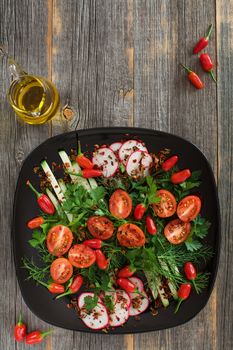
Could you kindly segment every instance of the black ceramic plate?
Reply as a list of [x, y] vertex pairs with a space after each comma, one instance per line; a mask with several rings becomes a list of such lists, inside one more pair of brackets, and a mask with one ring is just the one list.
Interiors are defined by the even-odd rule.
[[[220, 227], [219, 206], [214, 177], [210, 166], [204, 155], [191, 143], [179, 137], [167, 133], [144, 129], [130, 128], [100, 128], [79, 131], [79, 136], [84, 149], [92, 151], [95, 144], [109, 144], [115, 141], [137, 137], [144, 141], [150, 152], [158, 152], [162, 147], [170, 148], [174, 154], [180, 154], [179, 167], [202, 171], [202, 184], [200, 188], [200, 194], [203, 202], [202, 215], [212, 223], [206, 242], [212, 246], [215, 254], [207, 268], [211, 273], [209, 287], [200, 295], [193, 293], [187, 302], [183, 303], [178, 313], [174, 314], [174, 302], [166, 309], [160, 308], [157, 316], [153, 316], [149, 311], [142, 314], [139, 321], [131, 317], [125, 325], [108, 332], [113, 334], [122, 333], [131, 333], [144, 332], [164, 329], [182, 324], [193, 318], [206, 304], [210, 296], [215, 280], [218, 264], [220, 241]], [[17, 277], [24, 300], [33, 313], [43, 320], [56, 326], [73, 330], [95, 333], [83, 324], [74, 311], [66, 307], [67, 299], [54, 301], [52, 296], [44, 287], [36, 286], [34, 282], [26, 280], [27, 274], [25, 270], [21, 268], [22, 264], [21, 260], [24, 256], [36, 258], [36, 251], [27, 243], [31, 236], [31, 232], [26, 225], [27, 221], [38, 214], [38, 206], [31, 192], [25, 184], [28, 178], [35, 184], [39, 184], [38, 176], [33, 171], [33, 167], [46, 157], [50, 165], [53, 161], [61, 163], [57, 150], [64, 148], [68, 153], [76, 144], [76, 132], [72, 132], [53, 137], [44, 142], [29, 155], [23, 165], [19, 177], [15, 194], [13, 227], [12, 236], [13, 247]], [[97, 334], [103, 331], [96, 331]]]

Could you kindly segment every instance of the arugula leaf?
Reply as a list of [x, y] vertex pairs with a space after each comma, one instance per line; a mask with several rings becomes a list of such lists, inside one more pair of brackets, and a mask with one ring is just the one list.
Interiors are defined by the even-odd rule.
[[94, 308], [95, 308], [98, 302], [98, 296], [96, 294], [92, 297], [90, 296], [86, 296], [84, 299], [85, 303], [84, 306], [88, 311], [92, 311], [93, 309]]

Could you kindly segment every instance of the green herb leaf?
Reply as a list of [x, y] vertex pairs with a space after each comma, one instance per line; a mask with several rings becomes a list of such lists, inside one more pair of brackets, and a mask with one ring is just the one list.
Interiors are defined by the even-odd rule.
[[96, 295], [92, 296], [94, 297], [88, 296], [87, 295], [84, 299], [85, 303], [84, 306], [88, 311], [92, 311], [93, 309], [94, 308], [95, 308], [98, 302], [98, 296]]
[[113, 311], [114, 309], [114, 305], [112, 297], [109, 295], [105, 295], [104, 299], [104, 303], [107, 308], [109, 311]]

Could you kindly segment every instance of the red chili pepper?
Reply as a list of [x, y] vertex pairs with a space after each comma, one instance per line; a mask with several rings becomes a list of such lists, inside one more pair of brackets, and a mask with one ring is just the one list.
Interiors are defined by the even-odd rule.
[[82, 243], [85, 245], [93, 249], [100, 249], [103, 245], [103, 241], [99, 239], [88, 239], [90, 240], [86, 240]]
[[128, 265], [126, 266], [120, 270], [118, 271], [117, 276], [120, 277], [127, 278], [133, 276], [134, 272], [135, 274], [136, 269], [133, 269]]
[[195, 266], [190, 262], [186, 262], [184, 266], [184, 271], [186, 276], [188, 280], [192, 281], [194, 287], [196, 292], [198, 293], [198, 289], [197, 291], [195, 280], [197, 276], [197, 274]]
[[108, 260], [100, 249], [98, 249], [95, 251], [96, 255], [96, 261], [97, 265], [101, 270], [105, 270], [108, 266]]
[[44, 222], [44, 218], [41, 216], [37, 217], [36, 217], [31, 220], [27, 223], [27, 227], [31, 229], [34, 229], [40, 227]]
[[188, 75], [188, 78], [192, 85], [197, 89], [202, 89], [204, 86], [204, 84], [201, 80], [197, 74], [188, 67], [182, 64], [181, 65], [186, 71]]
[[37, 196], [37, 200], [38, 204], [44, 213], [45, 212], [46, 214], [53, 215], [55, 211], [55, 210], [54, 206], [50, 200], [47, 195], [40, 193], [36, 190], [28, 180], [27, 183], [29, 186], [33, 191], [36, 195]]
[[179, 308], [181, 303], [189, 297], [191, 291], [191, 287], [192, 288], [190, 283], [183, 283], [185, 284], [181, 284], [178, 291], [178, 299], [179, 297], [178, 301], [177, 306], [175, 310], [175, 312], [176, 314]]
[[81, 175], [82, 173], [82, 177], [87, 178], [91, 178], [98, 177], [102, 176], [102, 171], [94, 169], [83, 169]]
[[92, 169], [94, 165], [91, 161], [90, 159], [89, 159], [85, 156], [84, 155], [81, 151], [81, 145], [79, 140], [78, 143], [78, 154], [76, 158], [76, 162], [78, 163], [81, 168], [88, 169]]
[[141, 220], [146, 210], [146, 208], [144, 204], [142, 203], [138, 204], [137, 204], [134, 210], [134, 218], [137, 220]]
[[166, 160], [162, 163], [162, 168], [164, 171], [168, 171], [172, 168], [173, 168], [175, 164], [176, 164], [178, 160], [178, 156], [175, 155], [171, 157]]
[[129, 293], [134, 292], [135, 292], [136, 288], [135, 284], [131, 282], [131, 281], [126, 278], [120, 278], [118, 279], [117, 279], [116, 283], [123, 289], [127, 292]]
[[77, 293], [78, 291], [81, 287], [83, 283], [83, 277], [80, 275], [76, 275], [78, 276], [75, 276], [69, 288], [66, 292], [62, 294], [55, 298], [58, 299], [66, 295]]
[[23, 341], [26, 335], [26, 326], [22, 321], [22, 319], [21, 314], [18, 322], [15, 326], [14, 329], [14, 336], [15, 340], [19, 342]]
[[34, 344], [41, 343], [45, 337], [52, 333], [52, 330], [45, 332], [38, 331], [34, 331], [28, 334], [27, 333], [26, 340], [26, 344]]
[[208, 44], [209, 40], [213, 27], [213, 25], [211, 24], [208, 29], [207, 34], [206, 36], [201, 38], [195, 46], [193, 50], [193, 54], [197, 54], [198, 53], [205, 48]]
[[213, 71], [212, 72], [214, 65], [209, 55], [205, 53], [203, 53], [202, 55], [201, 53], [199, 60], [200, 58], [200, 62], [204, 71], [208, 72], [216, 84], [216, 81], [217, 83], [215, 76], [214, 78]]
[[191, 171], [189, 169], [186, 169], [182, 170], [173, 174], [171, 177], [171, 182], [174, 184], [178, 184], [182, 183], [188, 179], [191, 175]]
[[147, 215], [146, 218], [146, 227], [149, 234], [154, 235], [156, 234], [157, 230], [155, 223], [151, 216]]

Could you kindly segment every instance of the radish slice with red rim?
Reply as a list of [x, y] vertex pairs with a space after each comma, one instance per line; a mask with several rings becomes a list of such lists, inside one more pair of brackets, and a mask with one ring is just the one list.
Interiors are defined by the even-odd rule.
[[126, 291], [119, 289], [116, 290], [117, 302], [120, 302], [124, 304], [129, 308], [131, 303], [131, 300], [129, 295]]
[[129, 310], [129, 315], [132, 316], [136, 316], [142, 313], [148, 308], [149, 304], [149, 299], [146, 293], [144, 292], [140, 293], [130, 293], [131, 303]]
[[116, 304], [117, 300], [117, 295], [116, 291], [107, 291], [109, 292], [105, 292], [105, 296], [106, 296], [110, 297], [114, 305]]
[[129, 140], [125, 142], [124, 142], [120, 148], [118, 153], [119, 157], [119, 158], [123, 164], [126, 164], [128, 157], [134, 152], [138, 150], [140, 150], [148, 153], [148, 151], [146, 147], [140, 142], [136, 140]]
[[149, 169], [153, 161], [152, 157], [151, 156], [148, 152], [140, 151], [140, 150], [132, 153], [129, 157], [127, 161], [126, 168], [126, 170], [129, 176], [145, 176], [149, 175]]
[[117, 327], [122, 325], [128, 320], [129, 316], [129, 308], [126, 303], [118, 300], [114, 307], [114, 309], [113, 311], [109, 313], [109, 325], [113, 327]]
[[86, 310], [85, 307], [81, 308], [80, 313], [80, 317], [86, 326], [92, 329], [96, 330], [104, 328], [109, 324], [109, 318], [108, 313], [106, 307], [103, 303], [99, 302], [98, 302], [96, 306], [90, 311]]
[[100, 170], [102, 170], [104, 178], [105, 177], [110, 177], [114, 175], [118, 169], [118, 161], [116, 156], [113, 151], [109, 148], [105, 147], [101, 147], [94, 152], [92, 160], [93, 164], [97, 166]]
[[117, 152], [120, 148], [122, 145], [122, 143], [120, 142], [115, 142], [113, 143], [108, 147], [114, 151], [112, 152]]
[[137, 277], [133, 277], [135, 276], [127, 278], [134, 284], [135, 284], [136, 287], [139, 292], [144, 292], [144, 285], [141, 279]]
[[[94, 293], [92, 292], [85, 292], [81, 294], [78, 298], [78, 307], [81, 309], [85, 304], [85, 299], [86, 297], [90, 297], [92, 298], [94, 297]], [[100, 302], [100, 299], [99, 300]]]

